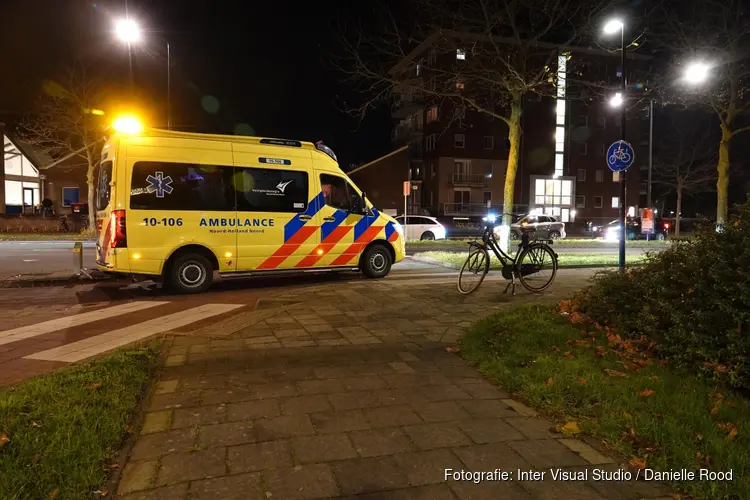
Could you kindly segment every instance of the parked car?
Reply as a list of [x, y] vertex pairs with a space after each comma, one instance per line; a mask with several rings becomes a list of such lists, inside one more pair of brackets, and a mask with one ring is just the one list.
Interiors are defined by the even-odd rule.
[[556, 217], [545, 215], [539, 215], [529, 214], [516, 221], [511, 224], [511, 239], [518, 240], [521, 238], [521, 229], [534, 228], [534, 237], [542, 239], [557, 239], [566, 237], [565, 223], [559, 221]]
[[[594, 236], [608, 240], [619, 240], [619, 220], [614, 220], [605, 225], [594, 228]], [[643, 240], [647, 239], [647, 235], [642, 232], [641, 217], [629, 217], [626, 222], [626, 232], [628, 240]], [[671, 225], [660, 218], [654, 219], [654, 233], [648, 236], [648, 239], [652, 239], [662, 241], [667, 239]]]
[[438, 220], [433, 217], [423, 216], [408, 216], [405, 223], [403, 215], [395, 218], [406, 229], [406, 241], [423, 240], [438, 240], [446, 238], [446, 229]]

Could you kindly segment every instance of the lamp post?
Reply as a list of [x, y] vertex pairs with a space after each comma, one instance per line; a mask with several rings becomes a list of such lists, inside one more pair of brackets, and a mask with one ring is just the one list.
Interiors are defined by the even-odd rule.
[[[625, 141], [626, 135], [626, 107], [624, 103], [626, 99], [627, 80], [626, 63], [626, 48], [624, 34], [624, 23], [619, 20], [610, 20], [604, 27], [605, 34], [613, 35], [619, 31], [621, 38], [621, 90], [619, 99], [621, 107], [621, 123], [620, 140]], [[619, 172], [620, 191], [619, 204], [619, 269], [623, 272], [625, 265], [625, 249], [626, 227], [625, 219], [626, 213], [626, 172], [623, 170]]]
[[[128, 18], [120, 20], [116, 23], [115, 32], [117, 38], [127, 45], [130, 68], [130, 72], [131, 92], [134, 88], [133, 72], [132, 65], [131, 48], [132, 44], [139, 43], [142, 39], [142, 33], [140, 27], [136, 21]], [[171, 76], [170, 45], [167, 41], [166, 47], [167, 53], [167, 129], [171, 130]]]

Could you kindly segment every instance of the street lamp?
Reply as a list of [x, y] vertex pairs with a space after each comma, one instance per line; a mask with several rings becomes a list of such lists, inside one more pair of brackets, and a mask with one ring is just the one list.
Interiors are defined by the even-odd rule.
[[611, 98], [609, 104], [613, 107], [617, 108], [622, 106], [624, 101], [622, 94], [618, 92]]
[[685, 71], [684, 76], [685, 81], [691, 84], [700, 84], [707, 80], [709, 68], [707, 64], [700, 62], [694, 62], [687, 66]]
[[[131, 45], [142, 41], [142, 33], [140, 27], [136, 21], [128, 18], [117, 21], [115, 28], [115, 34], [120, 41], [127, 44], [130, 67], [131, 90], [134, 88], [131, 52]], [[171, 130], [171, 74], [170, 51], [170, 44], [167, 42], [166, 46], [167, 52], [167, 130]]]
[[[608, 20], [604, 27], [605, 34], [610, 35], [614, 35], [620, 32], [621, 42], [621, 92], [615, 95], [612, 104], [621, 108], [621, 135], [620, 140], [625, 141], [626, 137], [626, 107], [624, 103], [626, 96], [627, 82], [626, 59], [626, 48], [624, 34], [624, 23], [618, 19]], [[626, 214], [626, 172], [623, 170], [619, 172], [620, 191], [619, 206], [619, 223], [620, 229], [619, 233], [620, 237], [619, 244], [619, 267], [622, 272], [625, 266], [625, 244], [626, 226], [625, 222]]]

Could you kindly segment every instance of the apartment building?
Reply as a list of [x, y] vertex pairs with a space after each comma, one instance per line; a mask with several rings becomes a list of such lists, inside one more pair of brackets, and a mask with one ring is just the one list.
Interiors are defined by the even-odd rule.
[[[560, 217], [564, 222], [607, 221], [616, 217], [619, 209], [619, 183], [607, 166], [605, 156], [607, 147], [620, 138], [620, 112], [605, 101], [607, 91], [593, 92], [591, 82], [602, 88], [616, 87], [620, 78], [619, 57], [597, 50], [579, 48], [561, 50], [557, 60], [556, 90], [549, 96], [526, 95], [523, 105], [521, 150], [514, 195], [514, 213], [534, 211]], [[508, 127], [502, 119], [458, 105], [455, 100], [427, 98], [423, 93], [405, 91], [398, 93], [391, 110], [395, 123], [392, 134], [394, 149], [392, 153], [358, 168], [350, 173], [378, 205], [400, 213], [404, 212], [403, 181], [410, 180], [412, 184], [406, 207], [409, 213], [427, 214], [453, 220], [476, 220], [489, 212], [501, 213], [504, 195], [505, 173], [509, 154]], [[640, 166], [647, 166], [648, 141], [642, 142], [645, 121], [638, 102], [628, 101], [627, 139], [636, 149], [636, 164], [627, 171], [628, 205], [635, 214], [645, 201], [645, 187], [641, 186]], [[472, 56], [467, 50], [437, 50], [426, 42], [395, 70], [412, 72], [409, 78], [413, 90], [415, 82], [433, 89], [436, 84], [425, 67], [458, 64]], [[628, 72], [629, 80], [635, 82], [645, 59], [635, 56]], [[468, 82], [451, 82], [459, 92]], [[389, 183], [399, 183], [390, 189], [383, 187]]]

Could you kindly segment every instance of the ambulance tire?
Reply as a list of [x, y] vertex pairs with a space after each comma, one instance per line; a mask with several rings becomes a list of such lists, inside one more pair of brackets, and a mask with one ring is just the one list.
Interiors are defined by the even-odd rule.
[[384, 278], [390, 271], [393, 261], [391, 254], [385, 246], [380, 244], [376, 244], [367, 248], [361, 258], [360, 265], [360, 269], [367, 278], [375, 279]]
[[205, 257], [199, 254], [194, 253], [190, 253], [178, 257], [171, 263], [166, 281], [169, 288], [178, 293], [186, 294], [201, 293], [205, 291], [211, 286], [213, 278], [213, 267], [210, 261]]

